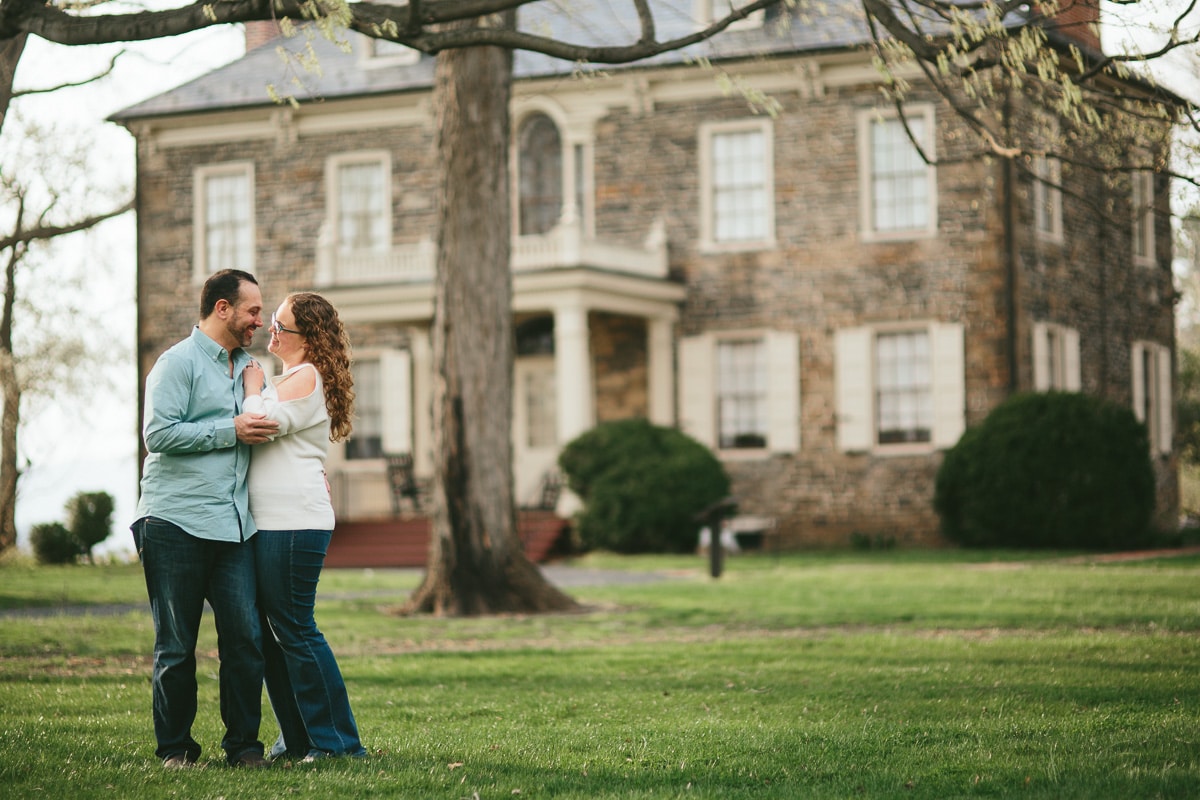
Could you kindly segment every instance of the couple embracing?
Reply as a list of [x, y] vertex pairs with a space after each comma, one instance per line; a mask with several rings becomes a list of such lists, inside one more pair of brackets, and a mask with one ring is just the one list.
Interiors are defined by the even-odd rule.
[[[226, 732], [221, 743], [230, 766], [263, 767], [279, 756], [311, 762], [329, 756], [365, 756], [339, 667], [313, 616], [317, 584], [335, 521], [323, 466], [329, 442], [345, 439], [350, 433], [353, 402], [349, 341], [334, 307], [314, 293], [290, 294], [271, 316], [269, 351], [281, 362], [282, 372], [267, 383], [263, 370], [246, 352], [256, 330], [264, 326], [262, 295], [254, 276], [237, 269], [213, 273], [202, 289], [199, 322], [189, 336], [161, 355], [146, 379], [143, 436], [147, 451], [133, 536], [144, 571], [155, 630], [152, 706], [157, 755], [168, 769], [195, 765], [202, 749], [191, 733], [197, 710], [196, 649], [204, 603], [212, 608], [218, 638], [220, 709]], [[259, 737], [264, 680], [281, 734], [266, 753]]]

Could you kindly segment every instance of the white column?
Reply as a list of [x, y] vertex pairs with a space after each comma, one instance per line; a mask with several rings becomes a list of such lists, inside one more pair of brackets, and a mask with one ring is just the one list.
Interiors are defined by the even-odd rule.
[[428, 328], [411, 327], [409, 331], [412, 361], [413, 401], [413, 429], [412, 433], [414, 466], [414, 473], [419, 476], [427, 476], [433, 473], [432, 448], [432, 430], [431, 409], [433, 380], [431, 343]]
[[676, 422], [674, 400], [676, 391], [673, 364], [673, 320], [655, 317], [648, 320], [647, 352], [648, 410], [649, 421], [657, 425], [674, 426]]
[[554, 308], [555, 375], [558, 422], [557, 430], [559, 446], [563, 446], [594, 425], [594, 398], [589, 340], [587, 309], [580, 304]]

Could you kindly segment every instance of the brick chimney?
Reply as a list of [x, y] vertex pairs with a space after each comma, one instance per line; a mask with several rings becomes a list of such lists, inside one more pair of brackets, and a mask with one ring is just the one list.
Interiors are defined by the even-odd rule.
[[1046, 21], [1046, 27], [1063, 37], [1089, 49], [1101, 52], [1099, 0], [1059, 0], [1060, 7], [1058, 13]]
[[265, 20], [263, 21], [252, 21], [244, 23], [245, 50], [248, 52], [279, 37], [281, 33], [278, 22], [274, 20]]

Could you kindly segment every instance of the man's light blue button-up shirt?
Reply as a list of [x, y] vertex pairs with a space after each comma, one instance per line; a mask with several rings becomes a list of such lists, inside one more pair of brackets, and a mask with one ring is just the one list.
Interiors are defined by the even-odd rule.
[[257, 531], [249, 511], [247, 480], [251, 448], [236, 439], [234, 417], [240, 413], [243, 396], [242, 370], [251, 358], [241, 347], [233, 351], [233, 371], [230, 375], [230, 353], [196, 327], [189, 336], [161, 355], [146, 379], [143, 437], [148, 454], [145, 460], [136, 520], [151, 516], [173, 523], [191, 535], [206, 539], [237, 542], [250, 538]]

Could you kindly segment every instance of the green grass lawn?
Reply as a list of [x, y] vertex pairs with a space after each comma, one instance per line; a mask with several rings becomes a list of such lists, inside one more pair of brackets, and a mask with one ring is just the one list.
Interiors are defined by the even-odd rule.
[[[62, 606], [90, 601], [118, 606], [114, 613], [0, 617], [0, 797], [103, 798], [614, 798], [1183, 798], [1200, 796], [1200, 560], [1190, 556], [1122, 564], [1033, 553], [886, 552], [736, 557], [717, 581], [707, 576], [704, 558], [590, 556], [577, 566], [660, 575], [660, 581], [570, 587], [585, 613], [469, 619], [405, 618], [392, 613], [419, 580], [413, 571], [329, 570], [323, 579], [317, 615], [345, 673], [369, 758], [242, 773], [221, 765], [214, 631], [208, 618], [203, 632], [197, 738], [205, 748], [202, 769], [166, 773], [153, 757], [149, 678], [153, 634], [137, 565], [61, 568], [0, 565], [0, 607]], [[263, 738], [273, 738], [273, 722], [267, 710]]]

